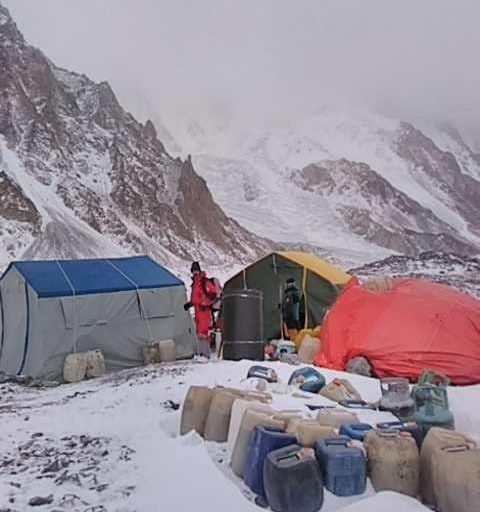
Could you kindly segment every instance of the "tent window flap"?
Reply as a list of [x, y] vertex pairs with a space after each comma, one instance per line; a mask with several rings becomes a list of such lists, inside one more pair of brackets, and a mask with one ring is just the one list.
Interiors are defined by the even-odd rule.
[[73, 329], [74, 323], [78, 327], [100, 325], [104, 325], [108, 323], [104, 312], [97, 302], [85, 297], [70, 297], [66, 298], [60, 299], [61, 306], [67, 329]]
[[141, 316], [145, 319], [162, 318], [174, 317], [174, 297], [171, 290], [165, 289], [160, 291], [156, 290], [142, 290], [138, 292], [139, 307]]

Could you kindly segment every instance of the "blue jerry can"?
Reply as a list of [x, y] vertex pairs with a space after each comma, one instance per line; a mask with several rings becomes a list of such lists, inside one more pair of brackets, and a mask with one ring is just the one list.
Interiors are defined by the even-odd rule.
[[251, 436], [248, 448], [246, 461], [244, 469], [244, 480], [246, 485], [255, 493], [264, 497], [263, 472], [263, 468], [266, 457], [272, 451], [297, 443], [296, 436], [286, 433], [282, 430], [269, 427], [257, 426]]
[[363, 441], [365, 436], [369, 431], [373, 429], [371, 425], [364, 423], [360, 423], [356, 424], [346, 424], [341, 426], [339, 432], [340, 435], [347, 436], [352, 439], [356, 440]]
[[333, 438], [329, 438], [322, 440], [316, 442], [314, 447], [317, 460], [322, 470], [324, 479], [325, 486], [329, 491], [338, 496], [350, 496], [364, 494], [366, 487], [366, 458], [362, 449], [358, 447], [350, 446], [351, 440], [348, 436], [340, 436]]
[[320, 468], [314, 457], [303, 456], [302, 447], [298, 445], [292, 445], [270, 452], [267, 456], [264, 465], [264, 482], [265, 492], [269, 505], [274, 512], [315, 512], [321, 509], [324, 497], [322, 476]]
[[314, 369], [309, 367], [305, 367], [294, 371], [291, 376], [288, 383], [290, 385], [300, 385], [300, 389], [304, 391], [313, 393], [317, 393], [325, 386], [326, 382], [325, 378], [318, 371]]

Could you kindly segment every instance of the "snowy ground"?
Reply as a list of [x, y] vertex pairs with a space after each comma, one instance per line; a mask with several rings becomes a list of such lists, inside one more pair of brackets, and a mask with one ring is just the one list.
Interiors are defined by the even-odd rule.
[[[259, 510], [252, 502], [249, 494], [225, 463], [226, 457], [224, 445], [205, 443], [195, 434], [178, 437], [180, 410], [173, 410], [169, 401], [180, 404], [191, 384], [240, 386], [251, 363], [246, 361], [238, 363], [213, 361], [207, 364], [183, 363], [125, 371], [93, 381], [49, 389], [33, 389], [11, 384], [0, 385], [0, 413], [2, 428], [0, 439], [0, 510], [18, 512], [33, 509], [27, 502], [35, 496], [51, 498], [51, 502], [37, 509], [50, 512], [152, 512], [160, 510], [190, 511], [197, 507], [214, 512]], [[359, 498], [337, 498], [327, 492], [322, 510], [326, 512], [343, 509], [360, 512], [382, 508], [394, 512], [414, 512], [426, 509], [417, 502], [405, 497], [386, 493], [374, 496], [370, 485], [366, 494]], [[480, 439], [480, 411], [476, 406], [480, 399], [480, 385], [463, 388], [451, 388], [449, 394], [458, 429]], [[351, 375], [347, 376], [367, 401], [379, 399], [378, 382], [372, 379]], [[282, 395], [274, 395], [274, 408], [305, 408], [306, 401]], [[358, 415], [368, 422], [394, 419], [387, 413], [364, 411]], [[272, 363], [284, 382], [295, 368], [282, 363]], [[331, 371], [323, 371], [328, 380], [341, 373]], [[314, 397], [315, 404], [327, 402], [323, 397]]]

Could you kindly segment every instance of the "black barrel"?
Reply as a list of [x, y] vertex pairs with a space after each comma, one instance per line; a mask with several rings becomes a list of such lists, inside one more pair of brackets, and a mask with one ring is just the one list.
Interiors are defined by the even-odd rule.
[[252, 289], [232, 289], [224, 291], [223, 304], [223, 359], [234, 360], [248, 359], [251, 360], [264, 360], [264, 345], [263, 334], [264, 330], [263, 319], [263, 292]]

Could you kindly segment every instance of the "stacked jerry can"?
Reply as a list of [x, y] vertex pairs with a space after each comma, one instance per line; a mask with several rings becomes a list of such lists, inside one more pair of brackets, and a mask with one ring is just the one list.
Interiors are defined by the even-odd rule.
[[258, 495], [265, 496], [263, 476], [263, 469], [266, 457], [270, 452], [287, 446], [296, 444], [297, 440], [295, 436], [286, 432], [282, 429], [262, 426], [257, 426], [254, 431], [250, 439], [244, 469], [244, 481], [249, 488]]
[[374, 428], [370, 425], [365, 423], [359, 423], [357, 424], [344, 424], [340, 427], [339, 432], [340, 435], [348, 436], [351, 439], [361, 441], [363, 442], [365, 437], [369, 431], [370, 431]]
[[[247, 487], [256, 494], [259, 505], [268, 504], [274, 512], [316, 512], [321, 509], [324, 499], [324, 487], [338, 497], [364, 494], [368, 475], [376, 492], [393, 491], [420, 499], [440, 512], [480, 512], [480, 451], [473, 440], [453, 430], [454, 420], [449, 408], [445, 381], [430, 373], [410, 392], [403, 379], [383, 379], [381, 409], [395, 413], [402, 421], [378, 423], [375, 428], [360, 421], [358, 415], [343, 408], [317, 405], [310, 410], [319, 409], [315, 420], [305, 411], [292, 410], [276, 411], [266, 402], [267, 394], [224, 388], [190, 387], [184, 402], [180, 430], [183, 435], [194, 429], [206, 440], [227, 444], [227, 457], [231, 454], [230, 464], [234, 474], [243, 479]], [[314, 369], [304, 368], [292, 373], [291, 382], [306, 391], [317, 393], [325, 388], [323, 377]], [[334, 391], [345, 386], [336, 383]], [[413, 416], [415, 422], [405, 421]], [[265, 380], [273, 375], [264, 375]]]
[[449, 409], [447, 392], [446, 388], [429, 384], [421, 384], [415, 386], [412, 393], [414, 397], [415, 405], [415, 411], [414, 418], [417, 425], [421, 426], [426, 436], [431, 427], [438, 427], [453, 430], [455, 425], [453, 415]]
[[247, 410], [243, 416], [235, 444], [232, 452], [231, 465], [233, 471], [237, 476], [242, 477], [244, 476], [244, 471], [248, 453], [250, 440], [254, 431], [257, 426], [263, 426], [281, 430], [284, 426], [284, 422], [281, 420], [273, 418], [272, 415], [266, 412], [251, 410]]
[[417, 445], [411, 434], [397, 430], [378, 429], [369, 432], [365, 438], [364, 445], [367, 452], [369, 473], [375, 492], [388, 490], [416, 497], [418, 492], [420, 467], [419, 454]]
[[287, 427], [287, 431], [295, 435], [297, 438], [299, 444], [304, 447], [312, 448], [317, 440], [335, 436], [336, 432], [334, 428], [330, 426], [322, 425], [317, 421], [305, 419], [290, 420]]
[[223, 443], [227, 441], [230, 422], [231, 413], [233, 405], [238, 396], [228, 391], [218, 391], [213, 397], [211, 401], [208, 414], [205, 425], [204, 436], [204, 440]]
[[322, 375], [316, 370], [312, 368], [306, 367], [307, 368], [302, 368], [293, 372], [288, 382], [289, 385], [295, 385], [299, 386], [301, 390], [306, 392], [317, 393], [324, 387], [326, 382], [324, 376]]
[[410, 394], [410, 389], [408, 380], [404, 378], [385, 378], [380, 380], [380, 387], [382, 396], [379, 403], [379, 409], [381, 410], [390, 412], [402, 421], [406, 421], [411, 420], [414, 412], [414, 401]]
[[210, 408], [210, 405], [215, 394], [215, 390], [204, 386], [191, 386], [188, 391], [185, 399], [182, 411], [181, 419], [180, 434], [183, 435], [193, 430], [203, 437], [206, 423]]
[[296, 444], [288, 446], [271, 452], [267, 455], [264, 465], [263, 474], [265, 492], [268, 503], [274, 512], [315, 512], [322, 507], [324, 498], [322, 474], [320, 468], [313, 455]]
[[436, 427], [432, 427], [428, 433], [423, 444], [421, 452], [420, 494], [424, 502], [430, 506], [438, 509], [442, 512], [469, 512], [480, 509], [480, 451], [474, 440], [457, 432]]
[[349, 496], [361, 494], [365, 491], [367, 471], [365, 454], [361, 448], [351, 445], [351, 439], [346, 436], [337, 436], [315, 442], [315, 455], [319, 464], [322, 469], [325, 486], [329, 491], [338, 496]]

